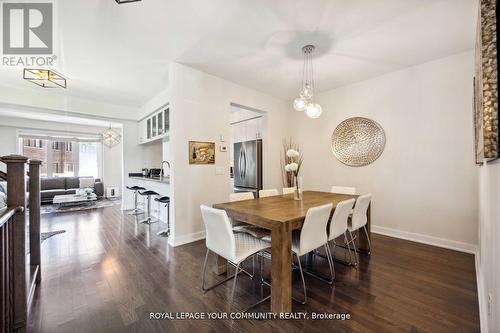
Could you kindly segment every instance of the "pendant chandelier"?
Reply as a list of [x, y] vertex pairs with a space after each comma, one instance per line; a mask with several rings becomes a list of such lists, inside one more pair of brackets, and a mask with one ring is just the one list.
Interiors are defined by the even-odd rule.
[[111, 128], [111, 124], [110, 124], [108, 129], [107, 129], [101, 134], [102, 138], [102, 142], [108, 147], [110, 148], [120, 143], [121, 139], [121, 135], [117, 132]]
[[295, 99], [293, 105], [295, 110], [300, 111], [305, 111], [307, 116], [313, 119], [319, 118], [322, 112], [321, 106], [313, 101], [314, 89], [314, 78], [313, 74], [312, 53], [316, 47], [313, 45], [306, 45], [301, 49], [304, 55], [304, 59], [303, 74], [302, 83], [300, 92], [299, 97]]

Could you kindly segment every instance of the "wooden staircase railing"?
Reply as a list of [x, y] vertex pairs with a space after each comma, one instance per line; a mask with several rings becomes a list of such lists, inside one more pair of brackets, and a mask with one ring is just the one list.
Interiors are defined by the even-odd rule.
[[[40, 281], [41, 272], [40, 265], [40, 161], [32, 160], [28, 161], [26, 157], [17, 155], [1, 156], [0, 161], [6, 164], [8, 172], [1, 175], [7, 179], [7, 211], [0, 216], [0, 332], [26, 332], [28, 309], [36, 286]], [[26, 168], [28, 164], [30, 177], [28, 182], [29, 196], [29, 233], [26, 229]], [[29, 234], [29, 256], [26, 250], [26, 234]]]

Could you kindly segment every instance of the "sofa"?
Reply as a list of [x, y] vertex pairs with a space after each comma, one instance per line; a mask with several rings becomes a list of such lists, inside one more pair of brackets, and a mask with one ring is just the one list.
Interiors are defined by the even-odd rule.
[[[52, 203], [54, 196], [58, 195], [62, 195], [75, 194], [76, 190], [80, 188], [80, 178], [90, 178], [88, 177], [55, 177], [51, 178], [41, 178], [41, 203]], [[100, 179], [96, 178], [94, 181], [93, 186], [94, 192], [98, 198], [104, 196], [104, 186]]]

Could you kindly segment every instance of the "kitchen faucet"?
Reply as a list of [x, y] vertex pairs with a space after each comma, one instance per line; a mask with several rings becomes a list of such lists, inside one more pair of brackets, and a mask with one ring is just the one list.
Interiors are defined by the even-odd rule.
[[160, 166], [161, 171], [161, 175], [162, 177], [164, 176], [164, 172], [163, 165], [166, 163], [168, 166], [170, 170], [170, 166], [171, 167], [169, 162], [167, 161], [162, 161], [161, 164], [161, 168]]

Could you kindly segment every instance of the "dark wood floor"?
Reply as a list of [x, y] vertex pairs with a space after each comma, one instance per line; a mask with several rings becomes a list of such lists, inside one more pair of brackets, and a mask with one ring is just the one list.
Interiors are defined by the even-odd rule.
[[[362, 256], [358, 270], [336, 264], [337, 279], [333, 287], [306, 276], [309, 300], [307, 305], [293, 304], [295, 312], [316, 312], [349, 313], [351, 320], [288, 320], [267, 321], [261, 320], [149, 320], [149, 312], [213, 312], [226, 311], [230, 292], [229, 283], [204, 295], [200, 289], [200, 279], [205, 250], [203, 241], [175, 248], [168, 247], [164, 238], [155, 235], [162, 225], [152, 225], [149, 237], [146, 225], [137, 225], [133, 217], [123, 214], [116, 206], [98, 210], [42, 216], [42, 231], [67, 230], [64, 234], [57, 235], [45, 241], [42, 246], [42, 283], [36, 293], [29, 319], [30, 332], [217, 332], [445, 332], [479, 332], [479, 317], [473, 256], [457, 252], [377, 235], [373, 235], [373, 255]], [[267, 288], [262, 289], [258, 283], [244, 276], [239, 278], [234, 307], [241, 310], [270, 292]], [[294, 295], [302, 297], [301, 286], [298, 274], [294, 273]], [[315, 269], [328, 273], [326, 263], [320, 257], [314, 262]], [[264, 303], [253, 311], [269, 311], [269, 303]], [[211, 272], [208, 283], [220, 278]]]

